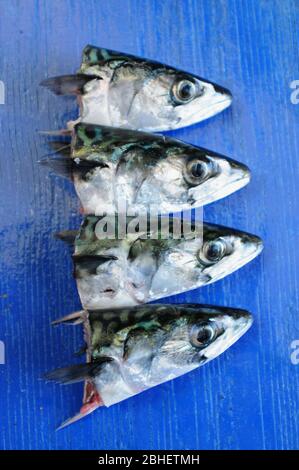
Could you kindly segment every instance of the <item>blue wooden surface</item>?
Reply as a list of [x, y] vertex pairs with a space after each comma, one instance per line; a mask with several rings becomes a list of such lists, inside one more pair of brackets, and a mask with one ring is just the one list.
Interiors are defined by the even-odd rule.
[[[0, 407], [0, 449], [251, 449], [298, 449], [298, 404], [299, 366], [292, 365], [290, 343], [299, 338], [298, 309], [299, 252], [298, 129], [299, 106], [290, 102], [290, 81], [299, 79], [298, 58], [299, 0], [106, 0], [21, 0], [0, 0], [0, 78], [6, 85], [6, 105], [0, 105], [0, 143], [1, 199], [0, 338], [6, 345], [6, 365], [0, 365], [1, 394]], [[61, 229], [78, 227], [78, 203], [71, 184], [45, 173], [35, 162], [47, 151], [43, 138], [36, 134], [37, 129], [57, 129], [77, 113], [74, 99], [54, 97], [37, 86], [44, 77], [74, 72], [79, 65], [81, 49], [87, 42], [156, 59], [196, 73], [230, 88], [235, 96], [232, 108], [206, 122], [174, 133], [177, 137], [235, 157], [249, 165], [254, 176], [248, 188], [204, 209], [206, 220], [233, 226], [259, 234], [265, 241], [265, 251], [261, 257], [224, 280], [202, 289], [175, 297], [173, 301], [198, 301], [247, 308], [255, 314], [255, 324], [247, 335], [221, 357], [197, 371], [108, 409], [102, 409], [72, 427], [55, 433], [55, 426], [78, 410], [81, 400], [82, 385], [62, 387], [42, 382], [39, 378], [45, 371], [74, 361], [72, 354], [82, 343], [80, 329], [50, 327], [50, 321], [79, 307], [68, 249], [52, 238], [52, 233]]]

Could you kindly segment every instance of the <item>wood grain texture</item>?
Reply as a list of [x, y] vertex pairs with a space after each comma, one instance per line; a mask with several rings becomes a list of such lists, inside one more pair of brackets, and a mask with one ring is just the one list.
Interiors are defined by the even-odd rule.
[[[298, 449], [298, 405], [299, 367], [290, 363], [290, 343], [299, 338], [298, 303], [299, 251], [297, 247], [299, 223], [298, 159], [298, 125], [299, 107], [291, 104], [289, 83], [299, 77], [298, 62], [299, 1], [295, 0], [43, 0], [0, 0], [0, 78], [6, 85], [6, 105], [0, 105], [1, 247], [0, 288], [0, 340], [5, 341], [7, 362], [0, 366], [1, 395], [0, 406], [0, 449]], [[61, 387], [45, 383], [39, 379], [44, 372], [73, 361], [72, 353], [81, 346], [80, 329], [50, 327], [50, 321], [77, 308], [79, 303], [73, 279], [68, 248], [52, 238], [53, 232], [67, 228], [75, 228], [79, 225], [78, 203], [71, 185], [66, 181], [50, 176], [35, 163], [47, 150], [44, 139], [36, 133], [40, 129], [57, 129], [77, 113], [74, 99], [54, 97], [37, 85], [45, 77], [74, 72], [78, 67], [82, 48], [87, 42], [156, 59], [196, 73], [231, 89], [235, 98], [232, 108], [205, 123], [171, 133], [184, 140], [204, 146], [244, 161], [253, 171], [252, 182], [247, 188], [204, 209], [206, 220], [232, 226], [259, 234], [265, 240], [265, 250], [260, 258], [218, 283], [171, 299], [171, 301], [197, 301], [247, 308], [255, 314], [255, 324], [248, 334], [222, 356], [199, 370], [108, 409], [100, 410], [72, 427], [55, 433], [55, 426], [78, 410], [81, 400], [82, 386]]]

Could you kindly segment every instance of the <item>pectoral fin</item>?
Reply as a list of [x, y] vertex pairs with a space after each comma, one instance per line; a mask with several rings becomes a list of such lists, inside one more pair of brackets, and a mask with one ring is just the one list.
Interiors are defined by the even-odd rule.
[[103, 367], [103, 365], [109, 362], [113, 361], [113, 359], [109, 357], [103, 356], [95, 361], [84, 364], [79, 364], [62, 368], [60, 368], [46, 374], [44, 378], [48, 381], [53, 381], [57, 383], [64, 384], [71, 384], [83, 381], [92, 379], [98, 375]]
[[58, 95], [79, 95], [83, 94], [84, 90], [84, 86], [90, 81], [95, 79], [99, 80], [102, 79], [98, 76], [89, 75], [81, 74], [75, 74], [73, 75], [67, 75], [54, 77], [43, 80], [40, 85], [47, 88], [55, 94]]

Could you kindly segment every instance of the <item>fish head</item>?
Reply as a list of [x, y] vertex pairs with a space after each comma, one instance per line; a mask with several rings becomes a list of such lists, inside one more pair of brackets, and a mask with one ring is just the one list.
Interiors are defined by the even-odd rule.
[[180, 371], [185, 374], [186, 369], [197, 367], [217, 357], [227, 349], [241, 337], [250, 327], [253, 321], [251, 314], [245, 310], [222, 307], [191, 305], [185, 305], [182, 309], [179, 317], [173, 321], [170, 319], [168, 325], [164, 327], [167, 332], [159, 354], [159, 367], [165, 371], [165, 365], [168, 364], [169, 369]]
[[174, 69], [172, 71], [168, 71], [167, 75], [161, 80], [160, 89], [165, 92], [164, 101], [165, 111], [170, 106], [172, 118], [172, 129], [188, 126], [212, 117], [222, 111], [230, 105], [232, 101], [232, 96], [228, 89], [191, 74], [178, 71]]
[[89, 312], [85, 312], [84, 317], [85, 338], [87, 342], [89, 363], [58, 369], [47, 374], [46, 378], [65, 384], [77, 382], [89, 378], [85, 390], [84, 405], [79, 414], [64, 424], [69, 424], [82, 417], [102, 405], [109, 406], [124, 400], [152, 387], [180, 376], [196, 368], [217, 357], [235, 342], [248, 330], [252, 323], [252, 317], [246, 310], [193, 304], [169, 305], [145, 305], [137, 307]]
[[154, 300], [197, 288], [214, 282], [225, 277], [254, 259], [262, 251], [263, 245], [261, 238], [251, 234], [223, 226], [197, 222], [189, 233], [184, 227], [184, 238], [168, 241], [167, 247], [158, 252], [162, 254], [158, 259], [156, 271], [152, 278], [149, 293], [149, 300]]
[[[109, 201], [109, 195], [114, 184], [121, 184], [123, 198], [127, 198], [127, 202], [133, 206], [134, 210], [143, 209], [155, 212], [167, 213], [204, 205], [224, 197], [239, 189], [248, 183], [250, 179], [250, 171], [246, 165], [209, 150], [187, 144], [178, 140], [141, 132], [80, 123], [75, 128], [73, 136], [73, 158], [88, 158], [82, 166], [83, 181], [77, 181], [75, 174], [74, 181], [84, 207], [92, 208], [94, 213], [98, 213], [99, 207], [94, 208], [93, 202], [98, 199], [94, 193], [101, 194], [101, 202], [100, 206]], [[86, 170], [90, 170], [93, 163], [95, 168], [87, 182], [85, 175], [86, 163], [90, 163]], [[104, 162], [98, 160], [106, 157], [106, 167]], [[113, 171], [108, 165], [116, 167]]]
[[[230, 105], [232, 100], [231, 94], [227, 89], [194, 75], [154, 61], [105, 49], [88, 46], [84, 49], [80, 72], [92, 75], [98, 75], [103, 79], [100, 83], [96, 79], [84, 89], [88, 96], [83, 97], [82, 103], [84, 108], [83, 121], [105, 124], [110, 124], [107, 121], [97, 120], [97, 116], [90, 112], [91, 104], [91, 99], [106, 105], [111, 124], [121, 127], [140, 129], [151, 131], [163, 131], [187, 126], [208, 118], [220, 112]], [[109, 96], [109, 103], [103, 99], [104, 94]]]
[[[245, 310], [221, 307], [193, 305], [181, 305], [161, 306], [158, 319], [152, 318], [152, 327], [146, 330], [145, 340], [148, 350], [150, 344], [150, 364], [146, 364], [146, 370], [151, 372], [145, 376], [152, 384], [166, 381], [181, 375], [217, 357], [239, 339], [250, 327], [253, 321], [250, 313]], [[139, 347], [144, 343], [140, 342]]]
[[221, 307], [202, 307], [197, 314], [193, 314], [188, 320], [188, 326], [189, 340], [192, 347], [193, 356], [193, 360], [196, 364], [201, 365], [217, 357], [238, 340], [250, 327], [253, 321], [252, 315], [246, 310]]
[[236, 191], [246, 185], [250, 180], [250, 170], [246, 165], [224, 156], [208, 150], [200, 149], [193, 149], [185, 161], [183, 176], [186, 185], [188, 189], [188, 200], [193, 207], [204, 205], [222, 198]]
[[203, 241], [201, 247], [197, 253], [197, 267], [200, 271], [201, 276], [207, 276], [207, 283], [214, 282], [222, 278], [240, 268], [259, 255], [263, 248], [263, 242], [258, 236], [234, 229], [212, 224], [203, 224]]
[[126, 81], [126, 86], [110, 88], [110, 96], [115, 95], [120, 100], [120, 89], [123, 97], [124, 90], [127, 94], [127, 100], [131, 97], [130, 103], [121, 102], [118, 106], [122, 108], [122, 115], [126, 114], [126, 126], [151, 131], [161, 131], [175, 129], [191, 125], [211, 117], [223, 110], [231, 104], [231, 95], [227, 90], [189, 74], [183, 74], [174, 69], [164, 67], [157, 70], [156, 64], [146, 63], [146, 70], [140, 70], [141, 64], [132, 68], [132, 75], [139, 71], [139, 79], [134, 79], [135, 85], [133, 92], [129, 93], [129, 85]]
[[[205, 205], [222, 198], [245, 186], [250, 181], [250, 170], [246, 165], [209, 150], [169, 140], [168, 148], [164, 152], [165, 158], [161, 158], [152, 171], [152, 174], [139, 190], [139, 198], [151, 197], [155, 202], [161, 212], [176, 211], [180, 209], [186, 209]], [[153, 195], [150, 189], [154, 187], [158, 188]]]
[[[98, 312], [89, 312], [89, 320], [91, 335], [90, 342], [92, 346], [90, 350], [94, 359], [102, 355], [107, 355], [115, 360], [121, 366], [121, 375], [124, 381], [140, 391], [182, 375], [198, 367], [215, 358], [227, 349], [235, 342], [248, 330], [252, 323], [252, 317], [247, 311], [239, 309], [193, 304], [174, 304], [162, 305], [157, 304], [140, 306], [131, 308], [107, 310], [105, 314]], [[111, 373], [108, 382], [111, 383]]]
[[[199, 287], [219, 280], [245, 265], [262, 251], [263, 243], [259, 237], [238, 230], [211, 224], [191, 224], [189, 234], [189, 225], [179, 219], [174, 218], [171, 224], [161, 217], [161, 227], [156, 234], [154, 229], [143, 233], [136, 233], [134, 224], [127, 225], [125, 238], [102, 239], [98, 224], [107, 223], [106, 218], [88, 216], [84, 221], [75, 243], [76, 280], [83, 307], [87, 309], [102, 309], [111, 306], [130, 306], [155, 300]], [[162, 225], [165, 225], [166, 231], [162, 233]]]

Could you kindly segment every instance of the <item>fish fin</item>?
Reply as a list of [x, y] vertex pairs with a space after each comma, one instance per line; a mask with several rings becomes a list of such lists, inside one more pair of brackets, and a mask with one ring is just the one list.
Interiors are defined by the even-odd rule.
[[57, 175], [70, 179], [72, 179], [73, 170], [74, 168], [74, 164], [73, 160], [67, 157], [53, 157], [49, 156], [51, 157], [44, 157], [40, 160], [37, 162], [40, 164], [55, 172]]
[[81, 411], [71, 418], [70, 418], [65, 421], [57, 428], [56, 427], [56, 431], [59, 431], [68, 426], [76, 422], [85, 417], [99, 407], [101, 405], [98, 405], [93, 408], [91, 408], [88, 412], [84, 413], [81, 412]]
[[99, 169], [105, 168], [109, 168], [109, 164], [108, 166], [104, 161], [80, 159], [77, 158], [73, 160], [73, 172], [77, 174], [76, 175], [80, 176], [80, 178], [84, 180], [89, 172], [90, 172], [96, 168]]
[[87, 350], [87, 346], [85, 343], [81, 348], [76, 351], [75, 351], [74, 355], [75, 357], [79, 357], [85, 354], [86, 354]]
[[65, 230], [63, 231], [62, 231], [54, 233], [54, 237], [72, 246], [75, 242], [75, 240], [79, 232], [76, 230]]
[[47, 130], [43, 131], [39, 131], [37, 132], [41, 135], [52, 136], [64, 136], [68, 137], [72, 135], [72, 129], [61, 129], [59, 130], [51, 130], [53, 131]]
[[87, 270], [90, 275], [94, 275], [97, 273], [97, 269], [100, 265], [110, 261], [114, 261], [118, 259], [116, 256], [112, 255], [74, 255], [72, 256], [75, 267], [74, 277], [77, 278], [81, 276], [78, 270]]
[[46, 79], [41, 82], [40, 85], [47, 88], [55, 94], [58, 95], [78, 95], [83, 94], [84, 90], [84, 86], [90, 81], [96, 79], [98, 80], [102, 78], [94, 75], [78, 74], [58, 76]]
[[56, 156], [50, 156], [48, 157], [44, 157], [40, 160], [38, 162], [54, 171], [58, 175], [72, 179], [72, 175], [75, 173], [84, 179], [89, 172], [96, 168], [105, 168], [109, 166], [104, 162], [93, 160], [77, 159], [73, 159], [68, 156], [54, 157]]
[[56, 430], [57, 431], [62, 429], [72, 424], [85, 417], [94, 411], [98, 408], [104, 405], [104, 404], [101, 399], [97, 392], [96, 393], [88, 403], [84, 403], [82, 407], [79, 412], [79, 413], [63, 422]]
[[56, 429], [56, 431], [59, 431], [78, 421], [88, 415], [86, 414], [84, 414], [80, 412], [74, 416], [66, 420], [59, 425]]
[[62, 368], [56, 369], [48, 373], [44, 377], [46, 381], [53, 381], [65, 385], [71, 384], [94, 378], [95, 376], [99, 374], [104, 364], [105, 364], [114, 360], [109, 357], [104, 356], [99, 358], [95, 361], [84, 364], [79, 364]]
[[82, 323], [84, 320], [84, 315], [85, 311], [83, 310], [79, 311], [73, 312], [65, 316], [53, 321], [51, 324], [53, 325], [57, 325], [63, 323], [67, 324], [71, 324], [76, 325]]
[[57, 140], [52, 140], [48, 142], [48, 146], [52, 149], [54, 154], [57, 154], [62, 155], [69, 158], [71, 157], [71, 144], [69, 143]]

